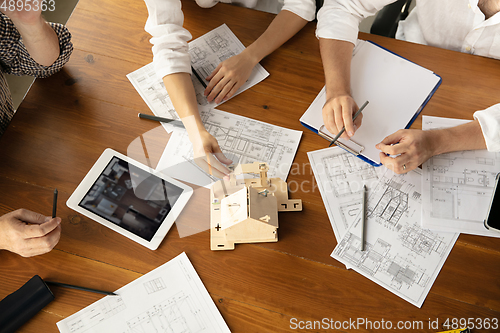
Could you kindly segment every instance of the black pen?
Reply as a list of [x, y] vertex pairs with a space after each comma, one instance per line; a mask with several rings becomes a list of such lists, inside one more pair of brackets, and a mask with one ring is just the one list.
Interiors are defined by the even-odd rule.
[[[367, 100], [355, 114], [353, 117], [352, 121], [354, 122], [354, 121], [365, 107], [367, 106], [369, 102]], [[345, 132], [345, 124], [341, 131], [337, 134], [331, 142], [329, 146], [329, 147], [333, 144], [334, 144], [337, 139]]]
[[57, 187], [54, 191], [53, 199], [53, 203], [52, 218], [54, 218], [56, 217], [57, 209], [57, 202], [58, 192]]
[[203, 80], [194, 68], [194, 67], [191, 66], [192, 70], [192, 71], [194, 74], [198, 79], [200, 81], [204, 88], [207, 88], [207, 86], [205, 82], [205, 80]]
[[49, 281], [44, 281], [46, 284], [70, 288], [73, 289], [87, 291], [97, 293], [114, 296], [118, 296], [118, 295], [112, 292], [103, 291], [89, 288], [76, 286], [67, 284]]

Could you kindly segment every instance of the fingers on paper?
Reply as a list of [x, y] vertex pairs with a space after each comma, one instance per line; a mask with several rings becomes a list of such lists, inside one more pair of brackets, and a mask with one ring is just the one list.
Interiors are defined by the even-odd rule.
[[208, 153], [206, 157], [195, 158], [196, 164], [200, 167], [207, 173], [218, 178], [223, 178], [230, 173], [229, 169], [222, 164], [219, 160], [218, 156], [222, 159], [224, 158], [219, 155], [222, 155], [217, 153], [213, 155]]
[[389, 156], [384, 153], [380, 153], [379, 155], [381, 163], [389, 169], [398, 174], [406, 173], [414, 169], [419, 165], [411, 162], [411, 157], [406, 154], [402, 154], [397, 157], [393, 157]]
[[232, 97], [242, 84], [237, 78], [237, 77], [229, 73], [225, 73], [222, 69], [222, 62], [206, 79], [210, 81], [207, 87], [204, 92], [204, 94], [209, 102], [215, 101], [217, 104], [223, 101], [227, 100]]

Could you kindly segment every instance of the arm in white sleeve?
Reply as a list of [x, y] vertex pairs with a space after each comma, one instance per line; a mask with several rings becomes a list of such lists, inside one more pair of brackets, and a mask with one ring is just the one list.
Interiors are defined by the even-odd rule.
[[480, 124], [483, 135], [488, 151], [500, 151], [500, 103], [483, 110], [474, 112], [474, 118], [478, 120]]
[[313, 21], [316, 15], [316, 0], [285, 0], [282, 10], [286, 10], [291, 12], [297, 15], [303, 19], [307, 21]]
[[316, 33], [317, 38], [334, 39], [346, 41], [355, 44], [358, 36], [360, 22], [365, 18], [375, 14], [386, 5], [396, 1], [394, 0], [325, 0], [323, 6], [318, 13], [318, 23]]
[[153, 53], [153, 61], [157, 74], [161, 77], [175, 73], [187, 73], [191, 74], [190, 57], [188, 51], [188, 42], [192, 37], [188, 31], [182, 27], [184, 17], [181, 8], [181, 0], [145, 0], [149, 15], [144, 29], [152, 36], [150, 41], [153, 45], [152, 49]]

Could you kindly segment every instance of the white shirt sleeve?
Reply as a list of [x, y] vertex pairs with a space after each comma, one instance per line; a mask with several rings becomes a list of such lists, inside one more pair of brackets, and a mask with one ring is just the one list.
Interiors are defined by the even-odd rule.
[[484, 110], [474, 112], [474, 118], [478, 120], [480, 124], [486, 144], [488, 150], [493, 152], [500, 151], [500, 103], [492, 106]]
[[316, 0], [285, 0], [282, 10], [287, 10], [299, 16], [303, 19], [309, 21], [315, 20], [316, 12]]
[[169, 74], [182, 72], [191, 74], [190, 56], [189, 56], [187, 43], [192, 37], [188, 31], [182, 27], [184, 18], [181, 8], [181, 0], [145, 0], [149, 15], [144, 29], [153, 37], [149, 40], [153, 45], [152, 49], [153, 53], [153, 61], [157, 74], [162, 78]]
[[386, 5], [396, 0], [325, 0], [323, 6], [318, 13], [318, 23], [316, 33], [317, 38], [336, 39], [350, 42], [355, 44], [358, 36], [360, 22], [365, 18], [373, 15]]

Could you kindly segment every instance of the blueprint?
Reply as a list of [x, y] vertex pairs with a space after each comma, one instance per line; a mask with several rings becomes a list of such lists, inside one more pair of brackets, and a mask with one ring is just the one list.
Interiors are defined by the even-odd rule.
[[421, 174], [418, 169], [402, 175], [397, 175], [387, 169], [376, 184], [367, 183], [368, 193], [365, 228], [365, 251], [360, 250], [362, 223], [361, 214], [358, 214], [342, 239], [337, 245], [331, 255], [332, 257], [417, 307], [421, 307], [431, 287], [438, 275], [459, 234], [433, 231], [424, 229], [420, 226], [421, 216]]
[[57, 327], [61, 333], [101, 332], [132, 333], [167, 332], [171, 333], [220, 332], [230, 332], [223, 319], [185, 253], [182, 254], [114, 292], [119, 296], [107, 296], [76, 313], [58, 322]]
[[[422, 226], [431, 229], [465, 233], [495, 237], [500, 237], [500, 233], [487, 230], [482, 223], [486, 217], [493, 191], [496, 175], [500, 170], [500, 153], [483, 150], [453, 152], [435, 156], [423, 164], [423, 213]], [[467, 122], [463, 120], [424, 116], [422, 129], [434, 129], [455, 126]]]
[[[270, 168], [268, 174], [269, 178], [278, 177], [285, 181], [292, 165], [301, 138], [302, 132], [281, 127], [207, 107], [200, 107], [200, 114], [205, 127], [217, 140], [225, 156], [232, 160], [234, 164], [240, 164], [251, 163], [255, 161], [267, 162]], [[199, 186], [208, 186], [214, 179], [198, 167], [193, 160], [193, 148], [185, 130], [169, 124], [163, 124], [168, 132], [172, 132], [171, 136], [156, 169], [165, 173], [171, 177], [186, 181]]]
[[[217, 28], [189, 43], [189, 53], [191, 57], [191, 65], [201, 79], [203, 79], [205, 84], [209, 84], [205, 79], [217, 66], [221, 62], [234, 55], [238, 54], [243, 51], [245, 47], [225, 24]], [[151, 110], [157, 116], [173, 119], [179, 118], [174, 108], [170, 98], [165, 88], [162, 78], [157, 76], [154, 67], [153, 63], [151, 63], [127, 75], [127, 77]], [[240, 87], [233, 97], [265, 79], [270, 74], [258, 63], [254, 68], [247, 82]], [[209, 105], [213, 107], [222, 104], [208, 103], [204, 95], [204, 87], [194, 73], [191, 77], [195, 90], [197, 101], [199, 105]]]
[[386, 169], [382, 167], [375, 167], [367, 163], [338, 147], [333, 147], [307, 153], [313, 171], [336, 238], [338, 242], [342, 240], [350, 226], [361, 211], [362, 207], [362, 191], [364, 183], [369, 187], [373, 187], [378, 181]]

